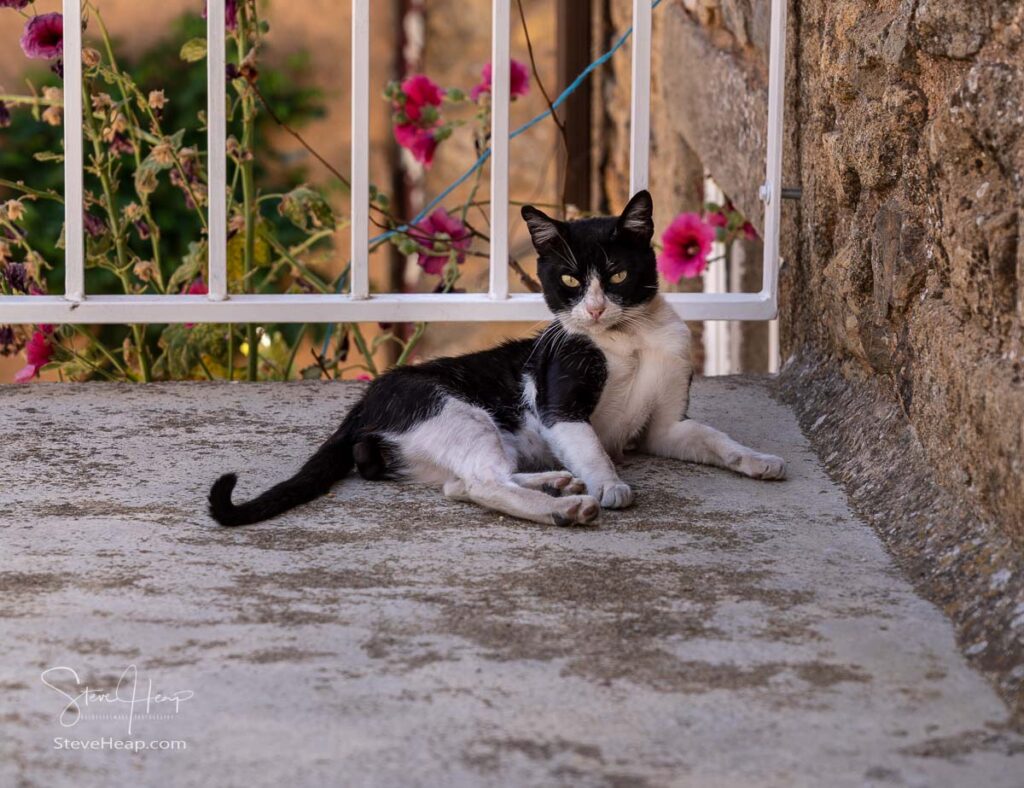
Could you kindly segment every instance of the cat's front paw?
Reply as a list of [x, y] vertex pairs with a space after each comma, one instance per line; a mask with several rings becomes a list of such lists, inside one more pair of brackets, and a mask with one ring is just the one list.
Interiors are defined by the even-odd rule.
[[553, 524], [560, 526], [587, 525], [596, 524], [600, 516], [600, 505], [596, 499], [587, 495], [575, 495], [558, 499], [551, 517]]
[[741, 458], [738, 469], [740, 473], [755, 479], [770, 480], [780, 480], [786, 477], [786, 463], [782, 458], [772, 455], [753, 452]]
[[595, 491], [594, 496], [600, 501], [602, 508], [615, 509], [619, 509], [628, 507], [633, 503], [634, 497], [633, 492], [629, 486], [620, 480], [604, 483]]

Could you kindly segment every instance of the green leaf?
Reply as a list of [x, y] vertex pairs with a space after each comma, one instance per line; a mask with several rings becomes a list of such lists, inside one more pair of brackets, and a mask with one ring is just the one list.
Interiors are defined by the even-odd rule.
[[415, 254], [421, 250], [420, 244], [417, 241], [406, 235], [401, 236], [392, 236], [392, 242], [403, 256], [407, 256]]
[[[244, 267], [245, 235], [240, 232], [230, 238], [227, 244], [227, 255], [226, 260], [227, 274], [229, 282], [240, 286], [244, 278]], [[258, 233], [254, 239], [252, 268], [267, 267], [271, 264], [271, 249], [269, 244], [262, 234]]]
[[336, 228], [336, 221], [329, 203], [319, 192], [303, 184], [284, 196], [278, 206], [278, 212], [301, 230], [308, 232], [326, 227], [332, 230]]
[[180, 50], [180, 55], [181, 59], [187, 62], [196, 62], [205, 58], [207, 53], [207, 42], [205, 38], [193, 38], [185, 43]]
[[189, 247], [189, 252], [183, 259], [182, 264], [174, 272], [168, 281], [167, 286], [168, 292], [174, 292], [181, 288], [184, 284], [192, 282], [205, 268], [207, 261], [207, 248], [206, 241], [200, 242], [190, 242]]

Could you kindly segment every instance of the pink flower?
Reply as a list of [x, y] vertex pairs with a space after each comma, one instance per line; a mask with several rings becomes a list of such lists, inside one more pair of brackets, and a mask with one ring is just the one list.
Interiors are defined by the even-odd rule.
[[63, 19], [60, 13], [40, 14], [30, 19], [26, 25], [20, 40], [21, 47], [27, 57], [39, 59], [52, 59], [60, 57], [63, 51]]
[[24, 383], [38, 376], [39, 372], [50, 360], [53, 354], [53, 348], [43, 330], [37, 329], [25, 347], [27, 365], [18, 372], [14, 378], [15, 382]]
[[439, 207], [419, 224], [410, 229], [409, 234], [421, 247], [417, 262], [427, 274], [440, 275], [449, 261], [451, 249], [455, 251], [457, 263], [462, 264], [465, 260], [465, 253], [471, 242], [471, 235], [467, 227], [460, 220], [449, 215], [444, 208]]
[[741, 229], [747, 241], [754, 241], [759, 239], [759, 235], [755, 227], [749, 221], [745, 221]]
[[373, 377], [369, 374], [364, 372], [356, 375], [355, 379], [359, 381], [372, 381]]
[[714, 228], [703, 221], [698, 213], [685, 213], [677, 216], [662, 235], [663, 249], [657, 260], [658, 269], [666, 279], [674, 283], [682, 277], [692, 278], [700, 275], [706, 267], [707, 261], [715, 236]]
[[404, 102], [397, 100], [393, 104], [395, 112], [394, 136], [399, 145], [409, 150], [417, 161], [427, 167], [431, 166], [438, 143], [437, 135], [441, 125], [440, 115], [436, 110], [443, 101], [445, 92], [426, 75], [417, 74], [409, 77], [402, 84], [400, 89]]
[[441, 105], [445, 94], [443, 90], [426, 75], [418, 74], [409, 77], [401, 84], [401, 89], [406, 98], [404, 107], [407, 117], [414, 122], [420, 120], [423, 106], [430, 106], [437, 107]]
[[189, 295], [204, 295], [208, 293], [208, 289], [201, 277], [198, 277], [191, 282], [185, 293]]
[[[196, 278], [192, 281], [187, 288], [183, 290], [183, 293], [189, 295], [204, 295], [208, 293], [208, 288], [201, 276]], [[191, 328], [196, 324], [192, 323], [185, 323], [186, 328]]]
[[[510, 59], [510, 95], [512, 99], [528, 95], [530, 88], [530, 72], [528, 67], [519, 61]], [[483, 68], [481, 74], [481, 82], [472, 89], [470, 95], [472, 100], [477, 101], [482, 93], [491, 93], [493, 66], [489, 61]]]
[[23, 8], [33, 0], [0, 0], [0, 8], [10, 8], [19, 9]]
[[728, 218], [724, 212], [720, 210], [715, 212], [711, 213], [706, 216], [706, 220], [709, 225], [713, 227], [726, 227], [728, 224]]
[[433, 129], [420, 127], [411, 123], [399, 124], [394, 127], [395, 138], [399, 145], [409, 150], [412, 154], [415, 160], [428, 167], [432, 164], [437, 145]]

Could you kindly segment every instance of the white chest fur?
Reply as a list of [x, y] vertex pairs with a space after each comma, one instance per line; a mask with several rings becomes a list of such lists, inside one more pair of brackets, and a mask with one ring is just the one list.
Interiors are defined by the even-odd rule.
[[597, 406], [591, 418], [591, 423], [605, 448], [611, 455], [618, 455], [642, 433], [656, 409], [686, 401], [691, 369], [689, 329], [659, 296], [652, 302], [645, 320], [630, 330], [608, 331], [592, 338], [605, 355], [607, 366], [607, 379]]

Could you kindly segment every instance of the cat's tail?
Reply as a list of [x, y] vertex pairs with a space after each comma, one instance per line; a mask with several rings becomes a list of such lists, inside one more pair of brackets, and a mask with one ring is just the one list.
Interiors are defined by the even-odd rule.
[[235, 504], [230, 500], [237, 481], [235, 473], [223, 474], [213, 485], [209, 494], [209, 513], [222, 526], [241, 526], [267, 520], [327, 493], [333, 484], [345, 477], [354, 468], [353, 441], [354, 419], [349, 418], [316, 452], [293, 477], [276, 485], [248, 502]]

